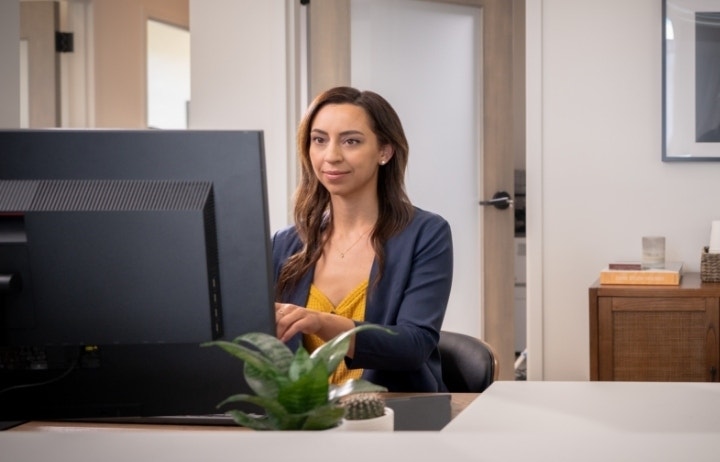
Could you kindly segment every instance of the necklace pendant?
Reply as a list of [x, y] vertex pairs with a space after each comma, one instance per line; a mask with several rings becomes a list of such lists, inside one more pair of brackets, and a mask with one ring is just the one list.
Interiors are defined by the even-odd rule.
[[368, 230], [367, 230], [361, 234], [350, 246], [343, 251], [338, 251], [338, 253], [341, 259], [344, 259], [346, 253], [353, 249], [355, 245], [359, 243], [364, 236], [370, 231]]

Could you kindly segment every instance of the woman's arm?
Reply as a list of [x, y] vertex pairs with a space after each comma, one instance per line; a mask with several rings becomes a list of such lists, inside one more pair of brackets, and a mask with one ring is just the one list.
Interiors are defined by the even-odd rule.
[[379, 331], [367, 331], [357, 334], [355, 341], [355, 354], [347, 366], [357, 368], [395, 370], [415, 370], [421, 367], [436, 348], [451, 289], [453, 265], [453, 252], [451, 231], [448, 223], [439, 216], [424, 212], [418, 223], [414, 223], [387, 245], [387, 264], [380, 284], [369, 294], [365, 322], [382, 324], [395, 331], [398, 335], [388, 335]]

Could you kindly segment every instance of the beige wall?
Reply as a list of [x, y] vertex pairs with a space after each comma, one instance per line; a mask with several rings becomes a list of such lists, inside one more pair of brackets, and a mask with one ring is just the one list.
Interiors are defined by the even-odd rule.
[[146, 128], [146, 57], [145, 53], [146, 19], [151, 18], [183, 27], [189, 28], [189, 9], [188, 0], [93, 0], [94, 32], [95, 114], [95, 126], [110, 128]]

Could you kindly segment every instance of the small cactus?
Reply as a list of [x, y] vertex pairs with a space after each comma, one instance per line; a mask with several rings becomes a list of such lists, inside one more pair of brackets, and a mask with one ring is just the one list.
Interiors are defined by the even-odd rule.
[[355, 393], [347, 396], [340, 401], [345, 409], [345, 418], [348, 420], [364, 420], [383, 416], [385, 413], [385, 401], [378, 393]]

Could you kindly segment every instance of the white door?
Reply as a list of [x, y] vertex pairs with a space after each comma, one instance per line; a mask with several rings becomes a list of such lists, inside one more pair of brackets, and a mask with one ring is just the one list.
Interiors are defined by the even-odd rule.
[[443, 328], [479, 337], [483, 336], [480, 299], [481, 263], [481, 214], [477, 202], [481, 189], [479, 185], [479, 157], [481, 142], [478, 130], [482, 112], [479, 88], [478, 37], [482, 26], [480, 9], [466, 6], [410, 0], [351, 0], [351, 84], [358, 88], [376, 91], [388, 99], [400, 116], [410, 144], [409, 166], [406, 179], [409, 197], [416, 206], [441, 214], [450, 222], [455, 246], [453, 288]]

